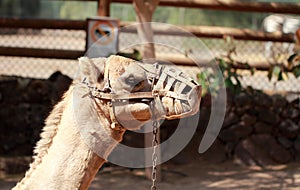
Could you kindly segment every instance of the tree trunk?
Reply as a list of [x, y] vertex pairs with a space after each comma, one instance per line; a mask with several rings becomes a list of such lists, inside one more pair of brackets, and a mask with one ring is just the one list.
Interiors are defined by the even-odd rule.
[[153, 31], [151, 27], [151, 23], [153, 14], [155, 10], [155, 9], [159, 3], [159, 0], [147, 0], [149, 1], [143, 0], [133, 0], [133, 4], [136, 12], [136, 16], [137, 20], [140, 24], [138, 26], [138, 34], [143, 44], [143, 50], [142, 54], [144, 59], [148, 59], [155, 58], [155, 51], [153, 41]]

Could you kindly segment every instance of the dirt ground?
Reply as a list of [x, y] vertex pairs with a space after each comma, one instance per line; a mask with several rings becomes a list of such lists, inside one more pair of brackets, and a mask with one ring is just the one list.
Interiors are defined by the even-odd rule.
[[[162, 169], [163, 181], [158, 183], [157, 187], [161, 190], [177, 190], [181, 189], [188, 190], [221, 190], [225, 189], [236, 190], [265, 190], [269, 189], [276, 190], [293, 190], [300, 189], [300, 163], [295, 163], [287, 165], [283, 165], [263, 168], [253, 167], [245, 167], [237, 165], [230, 161], [217, 165], [209, 164], [208, 162], [197, 159], [186, 164], [177, 165], [171, 162], [163, 164]], [[130, 170], [125, 168], [114, 166], [107, 167], [100, 171], [91, 186], [89, 190], [106, 189], [116, 190], [120, 189], [124, 190], [141, 189], [150, 189], [151, 181], [145, 178], [143, 169], [138, 169]], [[0, 180], [0, 190], [10, 189], [21, 176], [9, 176]]]

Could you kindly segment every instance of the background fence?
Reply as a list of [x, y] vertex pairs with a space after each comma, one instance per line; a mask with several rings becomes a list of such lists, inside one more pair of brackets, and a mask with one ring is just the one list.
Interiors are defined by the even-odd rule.
[[[25, 77], [40, 78], [47, 78], [53, 73], [58, 70], [72, 78], [76, 74], [77, 64], [76, 58], [84, 55], [86, 46], [86, 21], [33, 20], [0, 19], [0, 75], [16, 75]], [[251, 86], [256, 89], [283, 91], [299, 94], [300, 90], [300, 80], [289, 74], [289, 80], [274, 83], [267, 78], [267, 71], [270, 64], [284, 62], [292, 52], [286, 48], [283, 48], [283, 44], [291, 50], [293, 45], [293, 37], [280, 34], [268, 34], [258, 31], [245, 30], [215, 27], [198, 27], [186, 27], [186, 29], [198, 37], [205, 44], [215, 57], [221, 57], [227, 54], [228, 50], [228, 46], [232, 45], [236, 46], [236, 52], [234, 59], [241, 62], [246, 62], [260, 70], [252, 76], [249, 70], [240, 70], [239, 72], [243, 77], [241, 80], [244, 86]], [[156, 50], [158, 57], [170, 59], [180, 65], [186, 65], [181, 67], [192, 76], [191, 77], [196, 78], [196, 74], [200, 72], [199, 68], [191, 65], [185, 57], [172, 49], [163, 47], [157, 47]], [[138, 39], [137, 34], [126, 31], [121, 31], [119, 38], [120, 42], [119, 46], [121, 50], [125, 49], [130, 52], [126, 45], [130, 41]], [[184, 37], [170, 33], [158, 32], [157, 39], [162, 42], [182, 43]], [[265, 44], [268, 41], [273, 41], [273, 46], [271, 54], [266, 57]], [[197, 44], [190, 40], [187, 47], [186, 52], [192, 51], [196, 48]], [[233, 36], [235, 39], [231, 45], [224, 40], [223, 36]], [[280, 12], [275, 8], [264, 9], [265, 11]], [[253, 8], [252, 11], [261, 11], [263, 10]], [[129, 3], [129, 1], [116, 1], [123, 3]], [[182, 3], [182, 6], [191, 6]], [[285, 8], [287, 12], [292, 10]], [[167, 3], [162, 0], [162, 4]], [[216, 8], [220, 7], [216, 4]]]

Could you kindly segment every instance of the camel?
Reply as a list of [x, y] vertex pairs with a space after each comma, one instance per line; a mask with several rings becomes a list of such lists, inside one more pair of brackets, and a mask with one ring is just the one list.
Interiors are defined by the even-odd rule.
[[[46, 120], [45, 125], [41, 133], [41, 138], [37, 143], [34, 152], [33, 161], [30, 165], [29, 169], [25, 174], [25, 176], [12, 190], [60, 190], [58, 189], [71, 190], [78, 189], [83, 190], [88, 188], [101, 166], [107, 161], [107, 157], [120, 141], [121, 142], [124, 131], [138, 129], [144, 124], [153, 118], [158, 119], [163, 118], [172, 119], [195, 114], [199, 110], [201, 87], [183, 76], [183, 81], [195, 86], [190, 89], [182, 88], [187, 85], [178, 85], [173, 87], [166, 85], [164, 90], [159, 90], [163, 86], [155, 85], [156, 91], [153, 90], [153, 83], [159, 83], [165, 85], [159, 78], [161, 73], [153, 78], [154, 73], [150, 64], [146, 68], [140, 65], [145, 65], [131, 59], [118, 56], [111, 56], [108, 58], [95, 58], [91, 59], [86, 57], [79, 58], [79, 72], [66, 92], [59, 103], [55, 106]], [[156, 98], [157, 102], [152, 109], [149, 100], [154, 100]], [[175, 96], [176, 88], [183, 93]], [[179, 98], [181, 97], [188, 97], [187, 101]], [[182, 78], [183, 75], [179, 73], [177, 77]], [[158, 113], [160, 113], [155, 115], [153, 110]], [[158, 109], [159, 103], [162, 107]], [[139, 98], [144, 95], [146, 98]], [[125, 100], [127, 96], [130, 100]], [[81, 133], [82, 129], [86, 133]], [[175, 83], [174, 81], [167, 84]], [[112, 105], [113, 99], [115, 104]], [[132, 100], [129, 96], [133, 96]]]

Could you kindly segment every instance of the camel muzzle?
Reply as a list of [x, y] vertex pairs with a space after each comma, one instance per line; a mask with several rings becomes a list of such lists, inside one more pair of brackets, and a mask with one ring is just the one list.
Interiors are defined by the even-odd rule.
[[138, 100], [145, 103], [152, 105], [151, 102], [155, 103], [153, 107], [153, 118], [158, 119], [176, 119], [192, 115], [198, 112], [201, 98], [201, 85], [198, 84], [193, 80], [187, 76], [181, 71], [175, 68], [163, 65], [142, 63], [138, 62], [138, 65], [146, 71], [147, 78], [151, 85], [151, 91], [147, 92], [119, 93], [115, 93], [110, 85], [108, 69], [108, 64], [106, 67], [104, 75], [104, 79], [107, 83], [103, 89], [99, 89], [94, 86], [91, 86], [87, 81], [83, 80], [82, 83], [88, 86], [90, 90], [91, 96], [100, 99], [107, 100], [110, 108], [110, 116], [113, 122], [111, 127], [123, 130], [120, 126], [115, 116], [113, 102], [124, 101], [129, 100], [134, 101]]
[[187, 76], [181, 71], [173, 67], [156, 64], [145, 64], [139, 63], [140, 66], [146, 71], [148, 79], [152, 84], [152, 94], [155, 104], [154, 109], [156, 109], [154, 118], [176, 119], [192, 115], [198, 112], [200, 104], [201, 98], [201, 85], [198, 84], [193, 80]]

